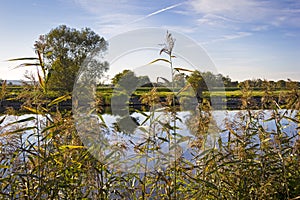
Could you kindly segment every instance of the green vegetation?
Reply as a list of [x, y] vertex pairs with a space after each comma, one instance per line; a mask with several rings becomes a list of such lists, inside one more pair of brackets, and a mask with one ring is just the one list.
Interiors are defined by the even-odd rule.
[[[150, 171], [148, 162], [140, 163], [138, 167], [145, 169], [140, 173], [124, 172], [109, 165], [117, 160], [110, 154], [105, 157], [106, 162], [97, 160], [83, 144], [79, 137], [71, 111], [62, 111], [58, 109], [58, 104], [72, 98], [68, 95], [58, 96], [47, 89], [49, 76], [45, 73], [35, 83], [20, 87], [7, 87], [4, 80], [1, 88], [0, 101], [10, 95], [24, 102], [22, 108], [34, 114], [20, 120], [8, 121], [9, 115], [17, 114], [10, 108], [0, 118], [0, 199], [7, 199], [192, 199], [196, 200], [201, 199], [300, 199], [300, 126], [300, 103], [299, 99], [300, 93], [298, 83], [290, 81], [285, 84], [281, 95], [271, 82], [265, 81], [261, 86], [262, 90], [256, 91], [248, 80], [240, 85], [240, 91], [226, 91], [226, 95], [239, 96], [242, 102], [242, 110], [233, 118], [227, 119], [221, 131], [213, 118], [209, 102], [205, 99], [191, 110], [186, 118], [181, 119], [176, 110], [174, 94], [183, 93], [189, 94], [182, 83], [175, 84], [176, 77], [172, 60], [172, 51], [174, 47], [174, 40], [171, 34], [167, 32], [166, 45], [161, 52], [169, 57], [164, 62], [169, 62], [172, 75], [171, 86], [168, 90], [154, 86], [150, 88], [139, 88], [134, 92], [139, 93], [142, 102], [150, 107], [150, 112], [139, 112], [147, 119], [137, 125], [146, 137], [141, 141], [132, 141], [137, 158], [141, 157], [163, 159], [167, 154], [160, 149], [164, 145], [168, 147], [170, 159], [166, 159], [165, 167]], [[130, 135], [134, 130], [120, 131], [116, 125], [112, 130], [101, 119], [103, 118], [99, 112], [95, 112], [100, 120], [98, 134], [110, 133]], [[185, 123], [192, 134], [192, 138], [179, 134], [178, 123]], [[180, 144], [188, 141], [191, 157], [187, 158], [180, 154]], [[125, 143], [119, 143], [112, 147], [118, 154], [132, 147]], [[120, 99], [129, 94], [132, 87], [123, 87], [118, 80]], [[112, 92], [112, 88], [98, 87], [97, 92], [107, 98]], [[155, 108], [162, 94], [167, 97], [159, 112]], [[262, 111], [253, 111], [255, 108], [272, 108], [270, 117]], [[256, 105], [252, 98], [256, 95], [262, 96], [262, 105]], [[274, 124], [274, 128], [269, 128], [262, 125], [267, 122]], [[196, 87], [191, 80], [186, 82], [192, 89]], [[212, 95], [221, 95], [221, 91], [212, 91]], [[46, 69], [44, 63], [40, 62], [40, 70]], [[214, 135], [215, 141], [208, 145]], [[30, 122], [30, 125], [24, 126], [24, 122]], [[159, 118], [163, 114], [170, 117]], [[208, 91], [203, 91], [204, 97]]]
[[[75, 81], [79, 71], [79, 68], [84, 65], [84, 61], [89, 54], [97, 55], [106, 51], [107, 43], [104, 39], [88, 28], [78, 30], [62, 25], [52, 30], [47, 35], [41, 35], [34, 45], [37, 56], [36, 58], [22, 58], [12, 59], [9, 61], [29, 61], [22, 64], [18, 67], [35, 66], [40, 66], [42, 73], [38, 72], [38, 76], [44, 90], [49, 90], [54, 91], [59, 94], [64, 94], [72, 92]], [[94, 59], [89, 66], [84, 66], [90, 68], [90, 77], [98, 77], [104, 73], [108, 68], [108, 63], [101, 63]], [[35, 81], [32, 77], [28, 77], [31, 81]], [[41, 82], [42, 78], [46, 82]], [[97, 67], [101, 64], [101, 68]]]

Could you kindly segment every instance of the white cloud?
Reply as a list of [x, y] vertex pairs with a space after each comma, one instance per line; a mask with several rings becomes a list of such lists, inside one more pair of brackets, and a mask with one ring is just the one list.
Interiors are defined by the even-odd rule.
[[127, 1], [129, 0], [73, 0], [76, 4], [82, 7], [91, 13], [95, 14], [96, 15], [103, 15], [115, 13], [123, 13], [127, 12], [127, 14], [131, 13], [139, 7], [135, 5], [135, 0]]
[[[76, 4], [80, 6], [95, 16], [94, 20], [98, 27], [98, 30], [102, 33], [107, 34], [110, 36], [123, 32], [138, 28], [145, 27], [154, 26], [154, 22], [147, 19], [160, 14], [168, 11], [178, 7], [186, 3], [179, 3], [167, 5], [167, 6], [163, 3], [154, 3], [148, 2], [142, 3], [138, 0], [73, 0]], [[151, 4], [153, 6], [148, 6]]]
[[161, 27], [164, 29], [172, 31], [170, 32], [174, 31], [178, 31], [177, 32], [189, 34], [190, 33], [194, 33], [198, 30], [197, 29], [196, 27], [186, 26], [182, 25], [182, 26], [177, 25], [179, 26], [170, 25], [166, 25]]
[[250, 30], [255, 31], [265, 31], [269, 29], [269, 26], [267, 25], [258, 25], [254, 27]]
[[219, 26], [224, 27], [224, 25], [234, 23], [239, 23], [240, 21], [228, 18], [220, 15], [212, 14], [205, 14], [205, 15], [197, 20], [198, 24], [200, 25], [204, 24], [203, 25], [215, 26]]
[[243, 13], [248, 10], [254, 8], [256, 8], [260, 5], [256, 2], [251, 0], [190, 0], [190, 4], [196, 12], [201, 13], [213, 14], [228, 13], [234, 13], [238, 12], [239, 13]]
[[247, 37], [252, 35], [252, 33], [248, 32], [238, 32], [234, 34], [224, 35], [222, 37], [215, 39], [205, 42], [200, 43], [203, 45], [205, 45], [218, 42], [231, 40], [236, 39]]
[[246, 24], [251, 23], [249, 24], [258, 23], [262, 26], [257, 27], [255, 31], [264, 31], [266, 27], [271, 26], [277, 27], [286, 26], [300, 27], [300, 16], [299, 14], [300, 10], [299, 8], [300, 4], [292, 4], [284, 3], [277, 1], [270, 1], [248, 0], [190, 0], [188, 9], [192, 10], [199, 17], [198, 20], [199, 24], [205, 24], [215, 26], [234, 24], [238, 27], [246, 26]]

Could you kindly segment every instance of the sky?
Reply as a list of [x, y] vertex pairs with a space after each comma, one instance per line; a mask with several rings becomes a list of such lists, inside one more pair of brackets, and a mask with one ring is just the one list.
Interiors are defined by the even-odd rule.
[[0, 79], [14, 80], [23, 79], [27, 70], [35, 70], [31, 68], [15, 68], [19, 63], [7, 62], [8, 59], [14, 58], [35, 56], [33, 45], [41, 34], [46, 34], [52, 29], [62, 24], [79, 29], [88, 27], [107, 40], [129, 31], [144, 28], [155, 27], [180, 33], [190, 38], [205, 50], [214, 64], [217, 72], [239, 81], [250, 79], [286, 80], [290, 79], [300, 81], [300, 1], [296, 0], [172, 0], [53, 0], [0, 0]]

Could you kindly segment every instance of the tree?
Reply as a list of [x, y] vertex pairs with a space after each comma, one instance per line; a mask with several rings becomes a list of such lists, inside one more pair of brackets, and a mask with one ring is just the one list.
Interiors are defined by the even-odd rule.
[[151, 84], [151, 82], [148, 76], [138, 76], [138, 85], [142, 87], [143, 86]]
[[209, 88], [216, 87], [218, 82], [216, 79], [216, 74], [215, 76], [212, 72], [208, 71], [206, 72], [202, 72], [201, 75], [204, 80], [206, 84]]
[[175, 87], [182, 88], [185, 86], [185, 76], [187, 76], [183, 73], [178, 73], [180, 74], [176, 74], [174, 77], [174, 83]]
[[232, 87], [232, 82], [230, 78], [229, 77], [229, 76], [224, 77], [223, 75], [222, 80], [222, 81], [225, 87]]
[[286, 87], [286, 81], [282, 80], [278, 80], [280, 81], [277, 81], [276, 86], [277, 88], [281, 89], [285, 89]]
[[112, 79], [112, 83], [115, 87], [120, 89], [127, 93], [129, 96], [134, 90], [135, 92], [136, 87], [138, 87], [139, 82], [139, 78], [135, 75], [133, 71], [125, 69], [123, 72], [116, 74]]
[[121, 72], [117, 74], [112, 78], [112, 82], [111, 82], [115, 87], [119, 82], [120, 80], [125, 74], [130, 73], [130, 74], [134, 73], [130, 70], [126, 69]]
[[202, 75], [200, 71], [196, 70], [187, 77], [187, 82], [191, 85], [194, 90], [196, 94], [196, 97], [199, 103], [200, 102], [202, 101], [202, 92], [208, 89], [204, 79], [203, 79]]
[[[51, 30], [48, 34], [41, 36], [35, 44], [35, 48], [44, 58], [44, 64], [47, 69], [49, 69], [49, 73], [48, 88], [54, 90], [58, 90], [62, 92], [71, 92], [77, 75], [80, 68], [86, 58], [93, 53], [97, 52], [98, 53], [104, 52], [107, 48], [107, 43], [104, 39], [88, 28], [77, 30], [73, 28], [70, 28], [65, 25], [61, 25], [56, 28]], [[105, 72], [108, 68], [108, 63], [100, 63], [96, 60], [93, 60], [92, 64], [93, 68], [91, 70], [91, 76], [99, 76]]]

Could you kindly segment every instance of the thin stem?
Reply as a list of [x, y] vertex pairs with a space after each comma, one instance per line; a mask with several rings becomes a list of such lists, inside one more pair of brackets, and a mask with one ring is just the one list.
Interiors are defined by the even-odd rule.
[[175, 199], [177, 199], [177, 193], [176, 189], [177, 181], [177, 157], [176, 153], [177, 148], [176, 131], [176, 110], [175, 93], [174, 75], [173, 63], [172, 59], [172, 55], [170, 52], [169, 57], [171, 71], [172, 85], [172, 98], [171, 107], [171, 111], [173, 126], [174, 144], [175, 145], [174, 152], [174, 168], [175, 172], [174, 177], [174, 189]]

